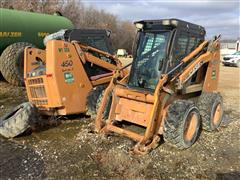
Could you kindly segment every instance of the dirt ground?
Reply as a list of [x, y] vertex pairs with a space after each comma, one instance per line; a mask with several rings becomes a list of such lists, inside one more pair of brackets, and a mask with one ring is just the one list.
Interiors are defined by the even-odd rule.
[[[231, 67], [221, 67], [221, 72], [219, 89], [224, 99], [225, 111], [231, 123], [226, 127], [220, 128], [218, 132], [210, 133], [202, 131], [199, 139], [191, 148], [181, 151], [171, 147], [167, 143], [163, 143], [156, 149], [144, 156], [136, 156], [129, 154], [129, 149], [135, 144], [131, 140], [115, 135], [104, 137], [93, 133], [94, 120], [83, 116], [78, 116], [59, 119], [57, 123], [39, 130], [28, 135], [8, 140], [0, 137], [0, 179], [69, 179], [240, 179], [240, 123], [239, 119], [240, 115], [240, 69]], [[0, 81], [0, 117], [17, 104], [26, 101], [26, 97], [24, 88], [18, 88], [11, 86], [5, 82]]]

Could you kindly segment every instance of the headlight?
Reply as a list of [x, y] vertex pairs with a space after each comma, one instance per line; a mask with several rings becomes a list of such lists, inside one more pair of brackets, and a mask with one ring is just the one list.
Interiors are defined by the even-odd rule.
[[144, 25], [141, 23], [136, 23], [135, 25], [137, 29], [142, 29]]
[[164, 25], [170, 25], [170, 20], [163, 20], [162, 23]]

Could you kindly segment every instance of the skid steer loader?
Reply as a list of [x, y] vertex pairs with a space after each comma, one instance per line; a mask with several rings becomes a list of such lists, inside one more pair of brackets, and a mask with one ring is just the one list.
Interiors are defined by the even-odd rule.
[[[87, 111], [94, 111], [93, 107], [96, 103], [99, 94], [110, 81], [112, 77], [114, 70], [121, 67], [121, 62], [112, 55], [104, 51], [100, 50], [101, 48], [108, 47], [108, 43], [101, 43], [104, 39], [98, 34], [101, 34], [101, 30], [94, 30], [89, 29], [85, 30], [78, 31], [79, 37], [83, 36], [84, 32], [87, 32], [87, 42], [82, 39], [79, 42], [75, 41], [51, 40], [46, 43], [46, 50], [42, 50], [33, 48], [25, 48], [25, 61], [24, 78], [29, 101], [36, 105], [37, 108], [44, 114], [54, 113], [54, 115], [66, 115], [83, 113]], [[97, 39], [89, 35], [93, 30], [99, 39]], [[102, 85], [95, 91], [91, 92], [94, 87]], [[97, 48], [89, 46], [94, 41]], [[107, 52], [108, 49], [109, 48], [105, 48]]]
[[[46, 46], [45, 50], [29, 47], [26, 48], [24, 53], [24, 79], [28, 98], [30, 103], [23, 103], [15, 108], [9, 113], [0, 119], [0, 134], [6, 137], [14, 137], [20, 134], [30, 127], [34, 122], [37, 110], [42, 115], [48, 115], [53, 116], [85, 113], [88, 115], [92, 115], [96, 114], [96, 102], [98, 97], [105, 88], [112, 78], [114, 70], [122, 68], [121, 62], [112, 55], [113, 51], [109, 39], [109, 31], [93, 29], [75, 29], [73, 30], [63, 30], [48, 36], [45, 40]], [[122, 70], [122, 78], [126, 71]]]
[[208, 41], [204, 39], [205, 35], [205, 29], [198, 25], [176, 19], [164, 19], [162, 20], [146, 20], [135, 22], [136, 28], [138, 29], [137, 36], [133, 51], [134, 56], [130, 73], [119, 81], [117, 79], [120, 73], [116, 71], [111, 82], [103, 94], [102, 102], [98, 110], [95, 125], [96, 131], [103, 134], [111, 132], [117, 133], [130, 138], [137, 142], [131, 152], [138, 154], [145, 154], [157, 147], [162, 136], [165, 141], [180, 149], [185, 149], [194, 144], [198, 137], [201, 125], [208, 131], [216, 130], [221, 124], [223, 113], [223, 104], [221, 95], [217, 92], [220, 58], [219, 54], [220, 42], [219, 43], [220, 36], [216, 37], [212, 40]]

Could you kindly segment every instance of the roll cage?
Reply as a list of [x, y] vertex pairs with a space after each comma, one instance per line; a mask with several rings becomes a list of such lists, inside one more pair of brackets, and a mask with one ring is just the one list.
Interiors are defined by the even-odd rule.
[[[161, 20], [152, 20], [138, 21], [134, 23], [138, 29], [138, 30], [133, 47], [133, 58], [134, 56], [132, 67], [134, 69], [136, 65], [137, 50], [139, 49], [140, 41], [141, 34], [147, 32], [158, 33], [164, 31], [169, 31], [170, 33], [168, 40], [167, 45], [165, 56], [162, 60], [161, 73], [166, 74], [173, 70], [174, 68], [178, 66], [182, 59], [185, 57], [193, 50], [204, 41], [206, 32], [204, 28], [201, 26], [186, 22], [181, 20], [175, 19], [165, 19]], [[129, 79], [131, 79], [134, 73], [132, 70]], [[178, 71], [174, 71], [173, 75], [180, 71], [181, 69], [176, 70]], [[160, 61], [160, 59], [157, 60]]]

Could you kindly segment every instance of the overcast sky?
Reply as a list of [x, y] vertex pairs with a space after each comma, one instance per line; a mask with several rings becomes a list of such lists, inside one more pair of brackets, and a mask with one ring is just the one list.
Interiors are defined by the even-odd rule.
[[120, 19], [133, 21], [145, 19], [177, 18], [192, 22], [204, 26], [206, 29], [208, 38], [214, 35], [218, 34], [222, 34], [222, 39], [237, 39], [237, 37], [240, 37], [240, 5], [239, 0], [173, 0], [132, 0], [101, 0], [103, 1], [95, 0], [81, 0], [88, 6], [93, 6], [99, 9], [103, 9], [108, 12], [117, 15]]

